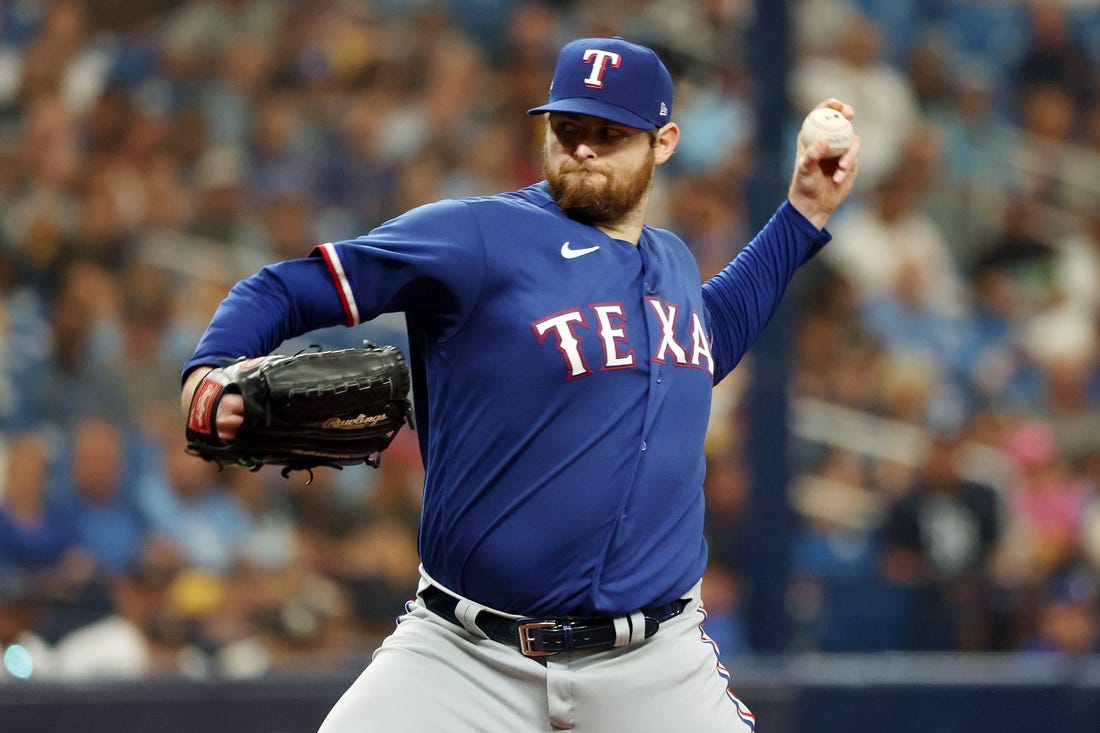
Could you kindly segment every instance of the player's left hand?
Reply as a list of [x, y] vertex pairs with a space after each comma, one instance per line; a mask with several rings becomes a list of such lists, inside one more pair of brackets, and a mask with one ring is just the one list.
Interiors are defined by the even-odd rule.
[[[853, 135], [851, 145], [847, 151], [839, 157], [829, 157], [829, 144], [823, 140], [807, 147], [799, 141], [794, 170], [788, 192], [788, 198], [794, 207], [819, 229], [823, 229], [829, 217], [852, 190], [856, 177], [860, 140], [858, 135]], [[849, 119], [853, 119], [855, 114], [851, 106], [839, 100], [830, 98], [818, 104], [817, 108], [830, 107], [839, 111]]]
[[[219, 401], [216, 413], [216, 425], [217, 435], [220, 440], [227, 442], [233, 441], [239, 428], [244, 423], [245, 408], [244, 401], [240, 394], [225, 394], [223, 398]], [[199, 367], [192, 371], [188, 376], [184, 384], [181, 395], [181, 406], [185, 417], [189, 413], [195, 391], [206, 375], [211, 371], [211, 367]]]

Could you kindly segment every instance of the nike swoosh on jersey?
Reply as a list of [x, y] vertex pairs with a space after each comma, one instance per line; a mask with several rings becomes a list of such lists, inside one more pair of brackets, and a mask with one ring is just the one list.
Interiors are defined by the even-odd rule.
[[597, 245], [580, 249], [574, 249], [570, 248], [570, 241], [563, 242], [561, 249], [561, 254], [563, 258], [570, 259], [576, 258], [593, 252], [601, 248]]

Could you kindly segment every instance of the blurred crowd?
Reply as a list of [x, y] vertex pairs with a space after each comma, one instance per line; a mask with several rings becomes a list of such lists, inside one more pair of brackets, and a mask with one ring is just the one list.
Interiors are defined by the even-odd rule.
[[[149, 0], [10, 0], [0, 5], [0, 679], [166, 675], [245, 677], [362, 664], [416, 589], [416, 526], [422, 470], [414, 433], [403, 431], [378, 468], [291, 473], [218, 468], [186, 454], [178, 398], [181, 366], [227, 288], [266, 263], [307, 254], [315, 243], [353, 238], [412, 206], [434, 200], [514, 189], [540, 179], [540, 123], [523, 112], [544, 100], [559, 44], [581, 35], [622, 35], [659, 49], [677, 80], [676, 117], [685, 135], [676, 155], [659, 173], [652, 223], [676, 230], [695, 252], [704, 278], [732, 259], [753, 233], [744, 191], [757, 170], [751, 76], [746, 59], [754, 22], [750, 0], [574, 0]], [[791, 141], [807, 108], [831, 95], [854, 104], [864, 145], [858, 191], [829, 226], [835, 240], [796, 277], [791, 398], [791, 649], [828, 651], [907, 650], [1100, 652], [1100, 182], [1100, 3], [800, 0], [791, 3]], [[743, 618], [745, 549], [738, 539], [749, 499], [743, 395], [757, 366], [751, 354], [717, 392], [708, 451], [708, 631], [729, 655], [753, 652]], [[281, 348], [404, 342], [402, 319], [312, 333]]]

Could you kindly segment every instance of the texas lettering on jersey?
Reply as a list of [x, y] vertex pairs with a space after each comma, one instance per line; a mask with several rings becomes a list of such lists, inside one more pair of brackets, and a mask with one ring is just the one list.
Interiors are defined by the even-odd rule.
[[[563, 356], [569, 381], [595, 373], [584, 358], [583, 338], [596, 338], [601, 345], [603, 362], [599, 370], [610, 370], [636, 367], [635, 353], [627, 332], [628, 325], [622, 304], [595, 304], [559, 312], [533, 322], [532, 327], [540, 344], [550, 341]], [[646, 301], [660, 325], [660, 337], [654, 352], [650, 356], [651, 361], [683, 367], [704, 369], [713, 376], [714, 368], [710, 342], [698, 312], [692, 311], [690, 332], [679, 337], [675, 330], [678, 306], [650, 296]], [[592, 321], [587, 318], [591, 313]]]

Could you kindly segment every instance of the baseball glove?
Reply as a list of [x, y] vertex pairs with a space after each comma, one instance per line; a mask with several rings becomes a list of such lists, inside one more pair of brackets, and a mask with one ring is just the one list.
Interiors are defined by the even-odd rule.
[[[413, 428], [411, 404], [407, 396], [411, 380], [404, 355], [395, 346], [377, 346], [366, 342], [362, 348], [306, 351], [291, 355], [278, 355], [238, 360], [209, 372], [198, 384], [189, 407], [186, 432], [188, 452], [219, 465], [240, 465], [255, 471], [265, 465], [281, 465], [283, 477], [293, 470], [310, 470], [318, 466], [337, 467], [362, 463], [378, 468], [382, 454], [405, 423]], [[218, 406], [225, 394], [240, 393], [244, 403], [244, 420], [232, 441], [220, 440], [216, 424]]]

